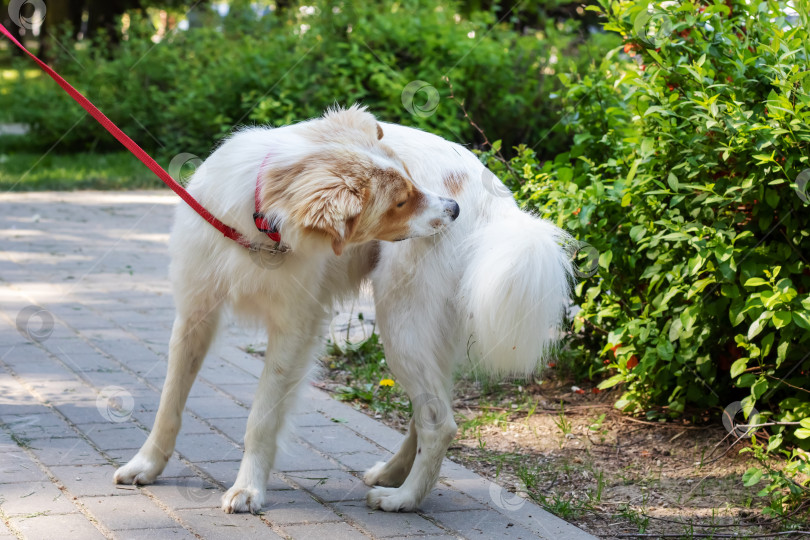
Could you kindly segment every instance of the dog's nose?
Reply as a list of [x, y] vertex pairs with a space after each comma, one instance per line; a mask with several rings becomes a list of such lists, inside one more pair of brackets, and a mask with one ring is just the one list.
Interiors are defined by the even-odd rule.
[[445, 199], [445, 213], [449, 215], [453, 221], [457, 218], [460, 212], [460, 208], [457, 202], [451, 199]]

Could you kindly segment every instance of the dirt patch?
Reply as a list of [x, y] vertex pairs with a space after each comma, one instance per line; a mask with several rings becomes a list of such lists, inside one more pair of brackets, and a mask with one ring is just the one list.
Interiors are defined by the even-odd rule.
[[[734, 538], [771, 537], [771, 533], [808, 526], [806, 509], [798, 516], [800, 523], [766, 517], [762, 512], [763, 500], [757, 494], [761, 486], [744, 487], [740, 476], [757, 462], [745, 454], [741, 455], [718, 420], [702, 425], [651, 422], [621, 415], [612, 406], [615, 394], [583, 392], [552, 378], [525, 385], [516, 383], [482, 384], [463, 379], [457, 383], [454, 406], [459, 432], [447, 456], [506, 487], [508, 491], [532, 498], [548, 510], [599, 537], [608, 539], [633, 537]], [[363, 384], [373, 395], [370, 399], [356, 398], [345, 389], [359, 387], [358, 371], [345, 369], [333, 356], [324, 359], [324, 381], [318, 385], [356, 403], [357, 408], [404, 433], [410, 416], [399, 392], [381, 397], [373, 387], [373, 376]], [[807, 538], [798, 532], [787, 538]]]

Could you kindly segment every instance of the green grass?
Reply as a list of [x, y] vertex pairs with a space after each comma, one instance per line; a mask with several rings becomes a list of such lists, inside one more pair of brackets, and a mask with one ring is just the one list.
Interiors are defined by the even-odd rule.
[[[49, 154], [22, 152], [6, 153], [0, 149], [0, 192], [16, 191], [68, 190], [91, 189], [108, 190], [157, 188], [165, 186], [149, 169], [128, 152], [104, 153]], [[0, 148], [4, 147], [0, 139]]]
[[386, 362], [382, 345], [377, 334], [373, 333], [371, 337], [355, 348], [341, 350], [337, 345], [331, 343], [328, 349], [329, 369], [345, 373], [345, 385], [339, 388], [336, 396], [338, 400], [364, 403], [373, 411], [381, 413], [395, 412], [409, 416], [411, 411], [410, 401], [401, 386], [395, 382], [393, 386], [381, 386], [380, 381], [387, 379], [394, 379]]

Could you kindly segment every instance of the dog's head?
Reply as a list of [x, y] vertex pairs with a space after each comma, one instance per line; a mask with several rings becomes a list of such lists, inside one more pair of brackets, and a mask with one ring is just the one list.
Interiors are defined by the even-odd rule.
[[374, 117], [362, 108], [355, 106], [349, 109], [329, 111], [323, 118], [297, 125], [297, 135], [305, 139], [313, 149], [291, 163], [269, 168], [264, 176], [263, 202], [269, 216], [275, 211], [283, 214], [282, 224], [298, 226], [309, 236], [319, 236], [330, 242], [335, 254], [340, 255], [347, 244], [377, 240], [394, 241], [436, 234], [449, 225], [459, 215], [459, 206], [454, 200], [441, 197], [418, 186], [413, 180], [406, 166], [383, 141], [384, 133]]

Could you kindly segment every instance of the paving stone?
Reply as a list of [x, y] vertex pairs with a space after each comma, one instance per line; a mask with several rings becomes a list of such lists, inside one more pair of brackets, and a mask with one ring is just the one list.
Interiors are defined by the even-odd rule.
[[324, 470], [320, 471], [310, 471], [290, 473], [285, 473], [286, 477], [326, 502], [338, 501], [364, 500], [368, 489], [359, 479], [341, 470]]
[[49, 468], [52, 474], [75, 496], [112, 496], [132, 494], [132, 489], [123, 489], [131, 486], [121, 486], [113, 484], [113, 475], [115, 471], [115, 467], [108, 465], [82, 465], [80, 466], [53, 466]]
[[215, 353], [218, 357], [242, 369], [257, 378], [260, 376], [264, 366], [263, 358], [255, 357], [235, 347], [224, 347]]
[[[415, 536], [420, 538], [426, 538], [430, 540], [459, 540], [460, 536], [453, 534], [442, 534], [438, 535], [433, 535]], [[393, 536], [389, 537], [385, 537], [391, 540], [406, 540], [416, 538], [413, 536]]]
[[115, 415], [126, 414], [112, 409], [107, 409], [101, 401], [101, 407], [97, 395], [88, 400], [61, 404], [55, 404], [56, 409], [76, 425], [104, 422]]
[[108, 386], [118, 386], [127, 389], [133, 387], [137, 382], [131, 374], [124, 371], [121, 367], [116, 364], [111, 364], [110, 368], [94, 371], [83, 371], [81, 375], [86, 379], [96, 388], [101, 389]]
[[333, 511], [316, 500], [309, 494], [300, 490], [285, 490], [283, 491], [267, 491], [267, 501], [263, 509], [263, 516], [274, 524], [285, 525], [342, 521], [340, 517]]
[[213, 398], [218, 397], [223, 395], [219, 391], [215, 389], [210, 385], [203, 381], [197, 379], [194, 383], [189, 394], [189, 398]]
[[378, 450], [374, 453], [364, 452], [336, 453], [330, 455], [350, 470], [361, 474], [372, 466], [381, 461], [385, 462], [389, 460], [393, 457], [393, 453], [387, 453], [383, 450]]
[[230, 487], [236, 479], [241, 459], [241, 454], [236, 460], [226, 461], [199, 462], [194, 464], [197, 466], [223, 485]]
[[[206, 422], [221, 431], [233, 441], [243, 447], [247, 421], [247, 417], [243, 417], [239, 418], [205, 418]], [[182, 432], [185, 432], [185, 425], [184, 427]]]
[[11, 451], [5, 451], [0, 454], [0, 484], [8, 483], [27, 482], [49, 482], [49, 478], [47, 474], [41, 470], [37, 464], [30, 459], [28, 455], [20, 451], [20, 447], [16, 447]]
[[248, 418], [249, 410], [235, 403], [232, 399], [220, 394], [219, 396], [208, 398], [189, 398], [186, 404], [186, 408], [202, 418]]
[[253, 375], [237, 367], [230, 363], [215, 357], [207, 359], [200, 371], [200, 376], [205, 379], [217, 385], [222, 384], [243, 384], [247, 382], [251, 382], [256, 379]]
[[120, 366], [115, 362], [97, 351], [91, 350], [90, 352], [80, 353], [57, 353], [57, 357], [66, 364], [68, 368], [76, 373], [84, 374], [88, 372], [95, 372], [109, 370], [119, 370]]
[[296, 525], [282, 527], [283, 531], [287, 534], [294, 540], [322, 540], [325, 538], [332, 540], [346, 540], [367, 539], [369, 537], [347, 524], [343, 523], [328, 523], [324, 524]]
[[81, 497], [80, 500], [92, 515], [111, 530], [116, 530], [142, 528], [144, 524], [157, 528], [172, 528], [178, 526], [176, 522], [146, 496], [138, 493], [112, 497]]
[[340, 467], [314, 451], [300, 444], [292, 443], [292, 444], [280, 447], [276, 457], [276, 462], [273, 469], [284, 472], [335, 469]]
[[203, 433], [201, 434], [182, 434], [178, 437], [176, 449], [182, 456], [192, 462], [242, 459], [242, 451], [221, 435], [214, 433]]
[[74, 539], [89, 540], [104, 539], [104, 535], [83, 515], [79, 513], [74, 513], [67, 515], [40, 515], [29, 518], [10, 518], [12, 526], [19, 530], [26, 538], [41, 540], [57, 540]]
[[428, 514], [433, 514], [441, 512], [468, 510], [486, 510], [485, 506], [464, 494], [439, 485], [435, 487], [420, 505], [419, 510]]
[[46, 511], [50, 514], [64, 514], [77, 512], [77, 508], [68, 500], [68, 496], [49, 481], [45, 482], [34, 482], [3, 484], [0, 490], [0, 508], [6, 516], [25, 515], [31, 515]]
[[0, 415], [0, 419], [14, 435], [23, 439], [33, 439], [57, 437], [76, 437], [76, 432], [61, 417], [47, 409], [44, 410], [50, 411], [42, 414], [32, 414]]
[[510, 538], [515, 539], [535, 539], [537, 535], [519, 524], [496, 512], [484, 510], [466, 511], [438, 513], [433, 515], [442, 525], [459, 532], [464, 536], [470, 539]]
[[196, 536], [189, 531], [180, 527], [172, 528], [159, 528], [137, 529], [132, 529], [116, 531], [115, 536], [122, 540], [161, 540], [165, 539], [178, 540], [195, 540]]
[[86, 424], [79, 426], [80, 430], [102, 450], [123, 449], [139, 449], [146, 440], [149, 435], [133, 422], [110, 422], [104, 423]]
[[340, 425], [335, 425], [331, 426], [298, 428], [295, 433], [314, 447], [321, 451], [331, 453], [362, 452], [374, 453], [378, 448], [373, 444], [362, 438], [350, 429]]
[[50, 439], [38, 439], [31, 442], [31, 448], [41, 462], [48, 466], [63, 465], [81, 465], [104, 464], [108, 463], [106, 459], [82, 439], [78, 438], [52, 438]]
[[65, 360], [65, 358], [70, 358], [74, 356], [97, 354], [97, 351], [87, 342], [77, 337], [70, 337], [58, 339], [50, 338], [44, 341], [43, 344], [52, 354], [70, 366], [70, 362]]
[[294, 425], [300, 428], [303, 427], [309, 427], [330, 426], [338, 422], [329, 418], [318, 412], [302, 412], [298, 413], [291, 414], [291, 420]]
[[[52, 383], [56, 381], [65, 381], [80, 385], [79, 380], [74, 372], [49, 357], [37, 358], [25, 358], [20, 348], [16, 348], [11, 354], [3, 357], [3, 361], [12, 369], [17, 376], [30, 380], [38, 379]], [[37, 354], [47, 354], [37, 350]]]
[[[11, 392], [6, 392], [6, 389], [0, 383], [0, 416], [38, 414], [53, 414], [50, 408], [38, 402], [26, 392], [25, 396], [19, 395], [15, 395]], [[14, 403], [9, 403], [12, 399]], [[1, 379], [3, 374], [0, 374]]]
[[346, 515], [359, 527], [377, 537], [384, 537], [402, 535], [444, 534], [444, 531], [429, 521], [415, 513], [394, 513], [371, 509], [367, 507], [364, 501], [341, 503], [336, 506], [338, 512]]
[[40, 374], [25, 377], [26, 382], [30, 385], [38, 397], [44, 401], [57, 405], [61, 405], [69, 403], [79, 403], [87, 401], [95, 401], [97, 395], [95, 391], [88, 387], [86, 383], [71, 373], [71, 380], [62, 380], [50, 373], [40, 375]]
[[160, 477], [156, 483], [143, 488], [169, 507], [173, 509], [206, 508], [218, 508], [223, 491], [217, 486], [201, 478], [195, 477], [164, 478]]
[[257, 391], [258, 381], [252, 383], [226, 384], [216, 383], [218, 389], [226, 393], [242, 403], [246, 405], [251, 406]]
[[249, 540], [254, 539], [275, 539], [281, 537], [273, 532], [269, 525], [261, 520], [259, 516], [248, 514], [227, 514], [218, 507], [214, 509], [202, 509], [180, 510], [176, 512], [189, 527], [207, 540], [232, 540], [236, 538]]
[[12, 540], [12, 539], [16, 540], [16, 536], [12, 532], [5, 524], [4, 522], [0, 521], [0, 539], [5, 540]]

